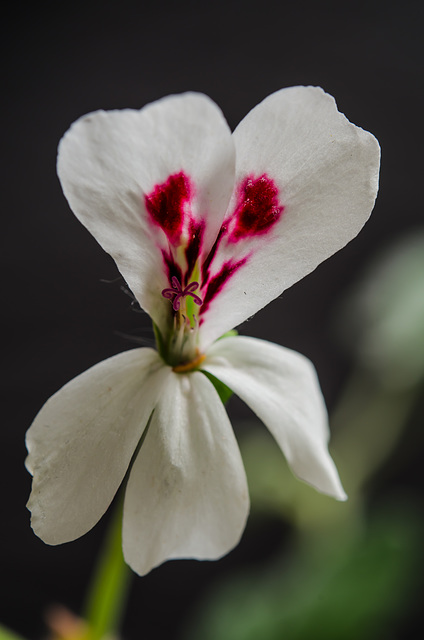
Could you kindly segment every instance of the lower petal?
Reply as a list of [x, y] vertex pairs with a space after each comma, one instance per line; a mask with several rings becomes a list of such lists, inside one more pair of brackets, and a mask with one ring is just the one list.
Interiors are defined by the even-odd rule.
[[124, 477], [132, 457], [170, 370], [162, 364], [155, 350], [145, 348], [128, 351], [101, 362], [68, 383], [48, 400], [35, 419], [27, 434], [26, 442], [29, 454], [25, 465], [33, 476], [32, 492], [27, 506], [32, 513], [32, 527], [37, 535], [49, 544], [58, 544], [78, 538], [92, 528], [107, 509]]
[[328, 451], [327, 444], [329, 436], [327, 413], [315, 370], [309, 360], [297, 353], [265, 341], [246, 337], [229, 337], [218, 341], [210, 348], [207, 357], [202, 365], [202, 369], [212, 374], [224, 383], [246, 403], [266, 425], [278, 443], [294, 473], [301, 479], [315, 487], [319, 491], [341, 500], [346, 499], [337, 471]]
[[125, 559], [137, 574], [143, 575], [166, 560], [179, 558], [216, 559], [227, 553], [237, 544], [244, 529], [249, 509], [248, 489], [242, 459], [227, 414], [213, 386], [203, 374], [197, 372], [186, 375], [176, 374], [171, 376], [156, 408], [145, 440], [132, 468], [127, 487], [124, 506], [123, 541]]

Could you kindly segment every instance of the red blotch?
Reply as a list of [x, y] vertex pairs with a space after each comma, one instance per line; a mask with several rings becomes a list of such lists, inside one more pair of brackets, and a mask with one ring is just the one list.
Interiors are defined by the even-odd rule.
[[165, 183], [155, 186], [153, 190], [150, 194], [145, 196], [145, 205], [153, 221], [163, 229], [169, 240], [174, 245], [178, 243], [182, 230], [185, 212], [184, 208], [186, 203], [190, 197], [190, 186], [189, 181], [183, 172], [169, 176]]
[[258, 178], [247, 177], [240, 187], [239, 194], [239, 203], [232, 217], [235, 221], [235, 225], [231, 233], [229, 240], [234, 242], [240, 239], [251, 236], [260, 235], [268, 232], [279, 219], [284, 210], [284, 206], [280, 205], [278, 198], [278, 190], [273, 180], [264, 174]]
[[246, 263], [248, 257], [246, 257], [235, 263], [230, 260], [224, 263], [219, 272], [208, 281], [206, 293], [203, 297], [203, 303], [201, 309], [201, 313], [204, 313], [208, 308], [210, 303], [216, 295], [218, 295], [229, 278], [241, 267]]

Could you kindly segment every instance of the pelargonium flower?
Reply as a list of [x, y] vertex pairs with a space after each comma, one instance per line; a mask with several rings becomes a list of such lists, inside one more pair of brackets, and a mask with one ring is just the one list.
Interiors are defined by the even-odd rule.
[[326, 410], [314, 368], [305, 357], [263, 340], [227, 334], [357, 235], [372, 210], [378, 186], [379, 145], [372, 135], [353, 125], [338, 111], [332, 97], [315, 87], [295, 87], [273, 93], [249, 113], [232, 134], [219, 108], [205, 95], [193, 93], [167, 97], [141, 109], [92, 113], [75, 122], [59, 145], [58, 174], [71, 209], [114, 260], [138, 302], [153, 320], [158, 348], [135, 348], [103, 361], [65, 385], [43, 407], [27, 434], [28, 468], [34, 479], [29, 505], [34, 532], [50, 545], [73, 540], [91, 529], [107, 509], [127, 473], [123, 517], [123, 548], [126, 561], [140, 575], [170, 558], [216, 559], [235, 547], [244, 529], [249, 509], [248, 487], [239, 450], [226, 412], [213, 383], [217, 378], [239, 396], [261, 418], [276, 440], [296, 476], [340, 501], [346, 497], [327, 447], [329, 434]]

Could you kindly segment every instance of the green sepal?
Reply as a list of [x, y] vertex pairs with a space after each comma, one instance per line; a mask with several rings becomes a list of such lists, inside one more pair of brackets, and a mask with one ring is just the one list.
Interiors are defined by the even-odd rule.
[[[205, 370], [201, 372], [211, 381], [217, 392], [224, 406], [225, 406], [230, 399], [233, 394], [233, 392], [230, 388], [217, 378]], [[238, 332], [234, 329], [227, 332], [218, 338], [219, 341], [227, 337], [237, 336]]]
[[232, 390], [221, 381], [210, 373], [206, 371], [201, 371], [211, 382], [215, 388], [224, 406], [229, 400], [233, 394]]
[[166, 362], [166, 355], [167, 349], [162, 335], [157, 325], [152, 320], [153, 329], [157, 348], [158, 352], [162, 359]]
[[237, 336], [238, 335], [238, 331], [234, 329], [231, 330], [225, 333], [217, 339], [220, 340], [229, 337]]

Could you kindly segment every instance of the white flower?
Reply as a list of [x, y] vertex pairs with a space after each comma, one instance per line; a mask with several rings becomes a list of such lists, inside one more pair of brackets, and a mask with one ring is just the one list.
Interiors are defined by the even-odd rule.
[[65, 385], [44, 405], [27, 434], [28, 468], [35, 478], [29, 504], [34, 532], [49, 544], [63, 543], [83, 535], [102, 517], [131, 466], [125, 493], [123, 524], [123, 549], [127, 563], [140, 575], [170, 558], [217, 559], [238, 544], [249, 510], [248, 488], [240, 454], [227, 414], [206, 372], [225, 383], [262, 419], [280, 446], [295, 474], [321, 491], [343, 501], [345, 495], [327, 447], [329, 434], [325, 407], [313, 366], [303, 356], [262, 340], [235, 336], [218, 338], [248, 318], [356, 236], [372, 210], [378, 186], [379, 145], [373, 136], [352, 124], [338, 112], [333, 98], [318, 88], [296, 87], [275, 92], [250, 112], [232, 134], [219, 108], [206, 96], [194, 93], [167, 97], [139, 110], [97, 112], [77, 120], [61, 141], [58, 158], [58, 174], [72, 210], [114, 260], [142, 308], [149, 313], [155, 325], [159, 351], [139, 347], [103, 361]]

